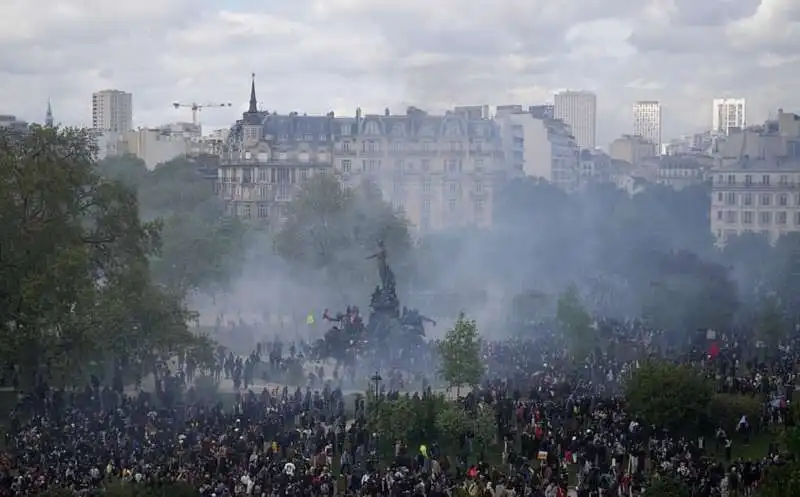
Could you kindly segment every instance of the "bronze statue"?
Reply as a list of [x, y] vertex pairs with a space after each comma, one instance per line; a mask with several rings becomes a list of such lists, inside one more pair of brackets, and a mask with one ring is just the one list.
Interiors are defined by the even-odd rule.
[[393, 291], [395, 286], [395, 279], [392, 271], [388, 264], [388, 253], [384, 243], [382, 240], [378, 240], [377, 244], [378, 244], [379, 251], [371, 255], [366, 259], [377, 259], [379, 274], [381, 281], [381, 286], [384, 291]]

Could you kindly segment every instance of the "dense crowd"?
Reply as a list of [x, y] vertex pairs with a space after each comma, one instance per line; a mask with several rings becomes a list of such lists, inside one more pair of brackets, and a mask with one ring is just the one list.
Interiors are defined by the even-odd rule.
[[[434, 439], [419, 447], [397, 439], [393, 453], [385, 458], [367, 424], [369, 406], [362, 399], [349, 406], [347, 380], [306, 364], [308, 387], [253, 386], [293, 364], [302, 363], [309, 347], [302, 344], [260, 346], [245, 358], [221, 353], [217, 367], [209, 375], [233, 381], [236, 401], [228, 406], [202, 399], [192, 384], [196, 366], [164, 367], [156, 392], [133, 395], [94, 382], [82, 391], [56, 391], [43, 386], [22, 400], [11, 417], [4, 454], [0, 496], [30, 496], [57, 487], [84, 493], [121, 480], [129, 485], [162, 485], [169, 482], [185, 482], [204, 496], [362, 495], [439, 497], [444, 495], [561, 497], [566, 496], [640, 496], [653, 477], [681, 478], [696, 497], [748, 495], [757, 487], [767, 466], [781, 463], [782, 454], [771, 446], [757, 459], [740, 459], [735, 448], [755, 435], [791, 423], [791, 400], [796, 378], [792, 344], [785, 344], [768, 362], [749, 356], [750, 343], [737, 335], [691, 338], [679, 345], [637, 322], [596, 322], [605, 346], [591, 353], [580, 368], [570, 364], [566, 345], [557, 334], [537, 329], [534, 339], [516, 339], [487, 343], [484, 352], [486, 381], [462, 400], [467, 409], [491, 409], [497, 418], [498, 432], [493, 446], [474, 446], [472, 436], [466, 434], [462, 453], [447, 453]], [[703, 437], [685, 438], [644, 423], [627, 412], [620, 385], [642, 360], [655, 356], [683, 361], [705, 369], [720, 390], [740, 392], [763, 400], [763, 410], [756, 420], [743, 416], [733, 432], [721, 427]], [[435, 394], [425, 372], [385, 371], [384, 396], [398, 396], [401, 385], [420, 401]]]

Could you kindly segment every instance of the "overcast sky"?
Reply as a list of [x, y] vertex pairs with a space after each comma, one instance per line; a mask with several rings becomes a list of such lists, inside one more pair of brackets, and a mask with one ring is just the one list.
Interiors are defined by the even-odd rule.
[[598, 93], [598, 144], [604, 146], [617, 135], [630, 131], [632, 101], [658, 98], [664, 105], [664, 138], [710, 127], [712, 97], [721, 96], [746, 97], [749, 122], [761, 121], [780, 107], [800, 111], [800, 0], [150, 0], [0, 0], [0, 113], [16, 114], [25, 120], [42, 121], [48, 96], [52, 99], [56, 120], [69, 125], [91, 124], [91, 92], [109, 87], [134, 93], [134, 122], [140, 126], [190, 119], [191, 111], [173, 109], [171, 102], [233, 102], [233, 108], [208, 110], [201, 117], [206, 127], [227, 127], [247, 105], [251, 71], [256, 73], [260, 105], [272, 111], [351, 114], [358, 105], [366, 112], [381, 112], [387, 106], [398, 111], [411, 104], [434, 111], [459, 104], [545, 103], [557, 89], [587, 89]]

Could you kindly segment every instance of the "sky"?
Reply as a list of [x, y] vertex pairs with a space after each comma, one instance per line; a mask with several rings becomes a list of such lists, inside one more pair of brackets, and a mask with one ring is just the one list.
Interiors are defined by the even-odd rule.
[[800, 3], [796, 0], [181, 0], [142, 0], [115, 2], [104, 0], [3, 0], [0, 21], [0, 114], [12, 114], [29, 121], [42, 121], [50, 97], [56, 120], [66, 125], [91, 125], [91, 92], [112, 87], [133, 93], [135, 126], [192, 120], [189, 109], [174, 109], [171, 102], [232, 103], [230, 108], [207, 109], [200, 117], [206, 129], [229, 126], [247, 106], [251, 73], [255, 73], [260, 106], [271, 111], [352, 115], [358, 105], [367, 113], [382, 113], [385, 107], [400, 113], [409, 104], [434, 112], [458, 105], [551, 103], [553, 93], [564, 88], [595, 91], [598, 99], [598, 146], [632, 130], [632, 103], [637, 100], [661, 100], [663, 107], [663, 136], [668, 138], [705, 129], [711, 126], [711, 100], [716, 97], [745, 97], [749, 123], [761, 122], [780, 108], [800, 112], [800, 93], [795, 89], [800, 73]]

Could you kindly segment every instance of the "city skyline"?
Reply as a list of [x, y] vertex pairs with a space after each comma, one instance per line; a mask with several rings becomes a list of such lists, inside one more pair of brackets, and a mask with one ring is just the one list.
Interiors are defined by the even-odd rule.
[[743, 1], [724, 4], [726, 9], [679, 6], [663, 11], [649, 5], [604, 0], [580, 7], [544, 8], [508, 0], [489, 3], [484, 0], [369, 3], [351, 0], [278, 2], [258, 7], [246, 0], [228, 0], [219, 4], [144, 0], [129, 6], [64, 1], [65, 9], [47, 9], [41, 1], [15, 2], [4, 11], [3, 47], [0, 51], [0, 109], [31, 121], [40, 120], [47, 98], [51, 97], [60, 122], [70, 125], [92, 125], [87, 96], [101, 88], [119, 88], [135, 94], [134, 125], [191, 120], [189, 110], [172, 108], [172, 101], [234, 102], [233, 108], [200, 115], [205, 126], [226, 128], [247, 105], [247, 89], [251, 71], [259, 77], [262, 107], [285, 113], [292, 111], [323, 114], [329, 111], [351, 114], [358, 105], [367, 112], [404, 108], [410, 104], [436, 112], [461, 104], [537, 103], [548, 101], [561, 87], [592, 90], [598, 97], [597, 143], [602, 145], [630, 129], [630, 104], [638, 100], [660, 100], [670, 111], [663, 130], [664, 139], [707, 129], [713, 98], [730, 95], [746, 97], [750, 122], [760, 122], [779, 107], [800, 109], [800, 98], [787, 83], [800, 64], [783, 51], [787, 41], [779, 39], [785, 17]]

